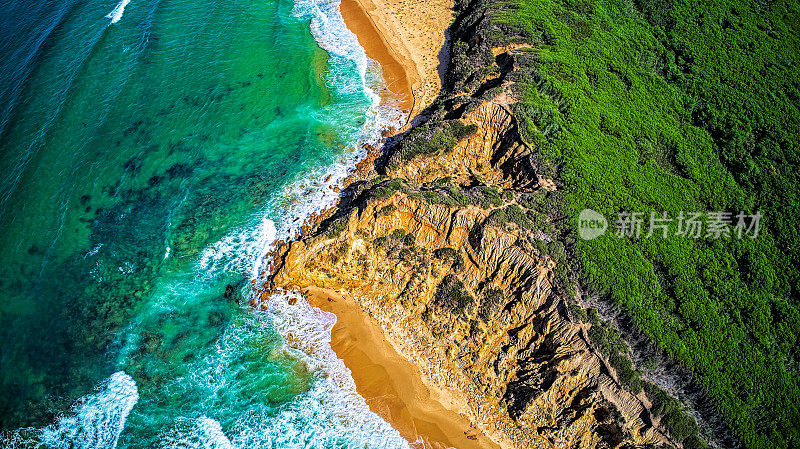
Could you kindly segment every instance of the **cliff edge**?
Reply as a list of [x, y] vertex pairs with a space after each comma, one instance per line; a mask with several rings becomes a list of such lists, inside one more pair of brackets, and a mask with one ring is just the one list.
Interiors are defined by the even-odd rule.
[[374, 167], [342, 191], [339, 204], [316, 229], [276, 248], [268, 289], [302, 289], [315, 287], [333, 290], [356, 301], [380, 326], [397, 352], [420, 367], [427, 385], [444, 393], [448, 408], [461, 410], [474, 425], [503, 447], [538, 448], [677, 446], [655, 424], [645, 400], [625, 390], [587, 337], [588, 325], [571, 321], [565, 291], [553, 288], [558, 271], [566, 263], [564, 246], [553, 223], [560, 219], [553, 204], [559, 189], [521, 135], [511, 107], [515, 100], [514, 81], [520, 76], [518, 58], [530, 57], [524, 44], [492, 48], [485, 34], [493, 31], [485, 13], [462, 5], [466, 12], [453, 24], [454, 50], [441, 95], [407, 131], [388, 140]]

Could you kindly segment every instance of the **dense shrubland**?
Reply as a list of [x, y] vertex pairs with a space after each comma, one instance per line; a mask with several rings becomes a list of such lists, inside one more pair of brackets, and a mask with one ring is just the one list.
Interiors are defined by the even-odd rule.
[[[713, 2], [514, 0], [494, 19], [506, 37], [493, 36], [498, 42], [511, 40], [532, 45], [517, 58], [527, 76], [515, 80], [520, 101], [514, 107], [524, 137], [537, 148], [562, 186], [561, 207], [570, 224], [569, 244], [577, 257], [582, 283], [623, 306], [637, 325], [660, 347], [692, 369], [744, 445], [753, 448], [800, 446], [800, 352], [797, 345], [800, 334], [800, 258], [798, 254], [800, 203], [798, 196], [800, 61], [799, 5], [784, 1], [729, 1]], [[608, 235], [587, 242], [577, 238], [577, 214], [584, 208], [595, 209], [613, 221], [620, 211], [667, 212], [673, 218], [681, 211], [761, 212], [764, 216], [758, 238], [660, 238], [620, 239]], [[673, 410], [680, 408], [662, 393], [647, 387], [679, 438], [694, 446], [696, 430]], [[595, 338], [606, 342], [616, 354], [613, 342], [598, 324]], [[637, 377], [627, 375], [629, 388], [642, 389]]]

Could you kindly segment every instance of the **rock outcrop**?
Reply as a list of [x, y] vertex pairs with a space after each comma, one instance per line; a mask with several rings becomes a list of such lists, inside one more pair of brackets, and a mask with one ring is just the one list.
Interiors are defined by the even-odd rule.
[[475, 125], [473, 133], [459, 141], [452, 150], [421, 156], [370, 181], [359, 181], [346, 188], [338, 210], [320, 226], [317, 232], [286, 245], [279, 252], [272, 280], [273, 288], [323, 287], [352, 296], [381, 326], [398, 352], [419, 365], [431, 386], [448, 391], [458, 409], [469, 411], [469, 419], [488, 435], [507, 447], [612, 447], [654, 445], [668, 442], [652, 425], [639, 399], [619, 387], [588, 343], [583, 327], [568, 320], [563, 298], [552, 292], [551, 281], [557, 263], [551, 252], [552, 237], [523, 220], [510, 218], [504, 211], [528, 211], [519, 200], [543, 192], [532, 153], [519, 138], [514, 119], [502, 102], [487, 101], [458, 118], [465, 124]]

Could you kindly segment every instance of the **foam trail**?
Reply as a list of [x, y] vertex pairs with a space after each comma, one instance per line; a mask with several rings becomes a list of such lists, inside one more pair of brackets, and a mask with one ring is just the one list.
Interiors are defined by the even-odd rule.
[[252, 447], [279, 448], [286, 449], [343, 447], [352, 448], [410, 448], [409, 444], [400, 434], [378, 415], [370, 410], [364, 398], [359, 395], [350, 371], [332, 349], [330, 345], [332, 328], [336, 321], [335, 315], [318, 310], [296, 294], [278, 294], [272, 296], [263, 306], [269, 320], [284, 338], [291, 354], [304, 361], [311, 371], [318, 374], [311, 390], [299, 396], [277, 415], [266, 419], [252, 414], [243, 416], [233, 428], [231, 440], [238, 448]]
[[130, 1], [131, 0], [121, 0], [111, 12], [104, 17], [111, 19], [110, 24], [114, 24], [118, 22], [122, 18], [125, 8]]
[[37, 447], [41, 446], [58, 449], [116, 449], [118, 440], [129, 414], [139, 399], [138, 389], [135, 382], [129, 375], [120, 371], [112, 375], [96, 388], [98, 392], [81, 397], [71, 408], [69, 412], [58, 418], [54, 424], [41, 429], [29, 428], [16, 430], [7, 434], [0, 434], [0, 446], [10, 449]]
[[172, 431], [166, 436], [162, 442], [162, 449], [237, 449], [225, 435], [222, 430], [220, 423], [213, 419], [203, 416], [193, 420], [179, 419]]

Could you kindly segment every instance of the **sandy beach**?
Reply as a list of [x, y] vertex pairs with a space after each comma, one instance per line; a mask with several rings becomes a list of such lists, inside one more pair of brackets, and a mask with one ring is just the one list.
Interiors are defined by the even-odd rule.
[[356, 302], [333, 291], [319, 288], [311, 288], [303, 291], [309, 303], [337, 316], [337, 321], [332, 331], [332, 348], [351, 371], [359, 393], [365, 398], [369, 407], [387, 421], [416, 448], [427, 448], [442, 449], [450, 447], [461, 449], [499, 448], [471, 424], [460, 414], [443, 406], [436, 396], [443, 393], [431, 390], [423, 381], [419, 368], [398, 354], [386, 339], [378, 323], [368, 316]]
[[360, 43], [370, 58], [380, 63], [389, 89], [402, 99], [401, 107], [410, 112], [408, 117], [412, 118], [430, 104], [437, 96], [441, 87], [440, 70], [440, 56], [446, 49], [446, 31], [452, 20], [452, 0], [342, 0], [340, 8], [347, 27], [356, 34]]
[[[348, 28], [357, 36], [360, 44], [365, 50], [367, 56], [380, 64], [384, 80], [388, 89], [399, 102], [400, 108], [409, 115], [412, 111], [414, 104], [414, 94], [412, 90], [412, 83], [416, 81], [416, 73], [413, 61], [402, 57], [396, 52], [392, 48], [380, 32], [375, 26], [370, 17], [356, 0], [342, 0], [340, 6], [342, 15]], [[413, 69], [407, 71], [409, 67]]]

